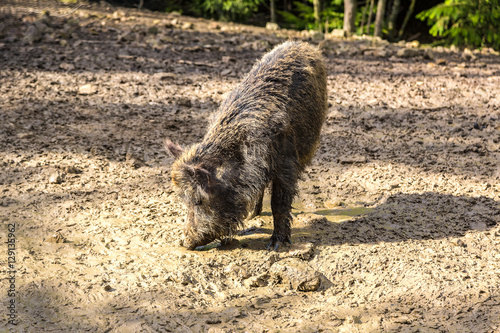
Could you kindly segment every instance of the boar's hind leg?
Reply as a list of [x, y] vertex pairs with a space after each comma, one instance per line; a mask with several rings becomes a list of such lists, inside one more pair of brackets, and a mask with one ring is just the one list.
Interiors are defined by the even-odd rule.
[[279, 168], [280, 174], [273, 179], [272, 186], [271, 206], [273, 215], [274, 229], [270, 243], [267, 248], [275, 250], [283, 243], [291, 243], [291, 225], [292, 219], [291, 208], [294, 195], [295, 197], [298, 173], [294, 164], [292, 161], [288, 161], [287, 165], [283, 165]]
[[254, 208], [254, 209], [249, 217], [249, 219], [253, 218], [260, 215], [262, 211], [263, 201], [264, 192], [260, 195], [258, 200]]

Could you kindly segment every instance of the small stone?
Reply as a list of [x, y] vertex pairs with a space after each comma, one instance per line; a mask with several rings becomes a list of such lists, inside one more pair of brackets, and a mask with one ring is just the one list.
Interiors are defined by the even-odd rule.
[[288, 252], [287, 256], [297, 258], [304, 260], [310, 260], [314, 255], [314, 244], [310, 243], [296, 243], [292, 244]]
[[435, 55], [433, 50], [430, 48], [426, 48], [424, 51], [424, 58], [427, 59], [433, 60], [435, 59]]
[[67, 63], [62, 63], [58, 66], [62, 69], [67, 71], [74, 70], [75, 66], [73, 64]]
[[97, 88], [95, 85], [89, 84], [85, 84], [87, 85], [80, 86], [78, 90], [78, 93], [81, 95], [89, 95], [94, 94], [97, 92]]
[[420, 42], [416, 40], [409, 42], [407, 42], [405, 46], [407, 47], [405, 48], [418, 48], [420, 46]]
[[445, 59], [441, 58], [439, 59], [438, 59], [435, 61], [436, 65], [443, 66], [447, 64], [447, 61]]
[[235, 58], [228, 56], [223, 56], [222, 58], [222, 62], [224, 63], [235, 62], [236, 60]]
[[178, 106], [191, 107], [192, 105], [191, 99], [190, 99], [187, 97], [179, 97], [177, 101]]
[[207, 324], [212, 325], [219, 324], [221, 323], [221, 319], [216, 317], [211, 317], [213, 318], [210, 318], [205, 321], [206, 323]]
[[467, 61], [473, 61], [477, 59], [477, 58], [470, 49], [466, 48], [465, 48], [462, 54], [461, 58]]
[[54, 243], [66, 243], [67, 241], [67, 240], [60, 232], [56, 232], [55, 234], [46, 239], [47, 242]]
[[412, 48], [402, 48], [404, 49], [399, 49], [396, 54], [397, 57], [404, 58], [409, 58], [418, 56], [421, 54], [421, 50]]
[[83, 172], [78, 168], [74, 166], [66, 166], [64, 169], [64, 171], [70, 174], [79, 174]]
[[184, 23], [183, 23], [181, 27], [183, 30], [187, 30], [192, 29], [194, 28], [194, 24], [190, 22], [186, 22]]
[[333, 38], [342, 38], [346, 37], [346, 32], [342, 29], [334, 29], [330, 32], [329, 36]]
[[323, 33], [319, 31], [310, 31], [310, 35], [312, 40], [315, 41], [321, 41], [325, 39], [324, 33]]
[[33, 136], [33, 132], [24, 132], [16, 134], [16, 137], [20, 139], [28, 139], [32, 137]]
[[277, 23], [267, 22], [266, 24], [266, 28], [267, 30], [276, 31], [280, 29], [279, 25]]
[[159, 72], [161, 73], [156, 73], [152, 76], [156, 79], [164, 81], [165, 80], [171, 81], [176, 79], [177, 78], [177, 74], [173, 73]]
[[47, 181], [51, 184], [61, 184], [62, 182], [62, 177], [60, 173], [59, 172], [55, 172], [49, 177], [49, 181]]
[[222, 76], [226, 76], [232, 73], [232, 70], [230, 69], [224, 69], [226, 70], [222, 70], [221, 73]]
[[106, 285], [104, 288], [104, 290], [108, 292], [113, 290], [113, 289], [110, 285]]

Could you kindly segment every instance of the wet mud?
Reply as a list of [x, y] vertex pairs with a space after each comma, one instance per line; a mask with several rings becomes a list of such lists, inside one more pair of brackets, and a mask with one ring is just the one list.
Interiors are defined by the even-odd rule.
[[[15, 282], [16, 326], [7, 324], [8, 274], [2, 275], [0, 326], [21, 332], [67, 331], [114, 332], [496, 332], [500, 331], [500, 57], [492, 50], [473, 51], [441, 48], [429, 49], [368, 39], [316, 41], [295, 31], [270, 31], [260, 28], [95, 4], [66, 5], [53, 1], [6, 1], [0, 5], [0, 170], [1, 268], [6, 274], [8, 225], [15, 224]], [[189, 252], [180, 246], [185, 210], [173, 193], [169, 172], [173, 160], [161, 147], [167, 137], [186, 146], [202, 138], [209, 115], [265, 51], [288, 38], [308, 40], [323, 47], [327, 66], [329, 109], [318, 152], [300, 183], [300, 194], [295, 201], [292, 245], [271, 253], [265, 249], [272, 232], [272, 215], [267, 201], [262, 215], [250, 220], [235, 239]]]

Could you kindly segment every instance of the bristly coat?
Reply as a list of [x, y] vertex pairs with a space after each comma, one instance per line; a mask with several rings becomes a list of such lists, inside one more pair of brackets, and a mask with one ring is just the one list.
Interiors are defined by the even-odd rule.
[[283, 242], [290, 242], [291, 232], [291, 203], [297, 191], [296, 185], [300, 175], [311, 160], [319, 144], [320, 132], [327, 112], [326, 73], [322, 55], [318, 49], [305, 43], [287, 42], [276, 47], [257, 62], [238, 86], [228, 95], [212, 118], [207, 132], [201, 142], [185, 150], [167, 139], [166, 148], [177, 158], [172, 168], [172, 181], [188, 208], [184, 245], [189, 248], [204, 245], [218, 238], [231, 237], [249, 215], [259, 214], [262, 206], [262, 198], [265, 188], [271, 183], [271, 204], [274, 221], [274, 230], [270, 246], [276, 247]]

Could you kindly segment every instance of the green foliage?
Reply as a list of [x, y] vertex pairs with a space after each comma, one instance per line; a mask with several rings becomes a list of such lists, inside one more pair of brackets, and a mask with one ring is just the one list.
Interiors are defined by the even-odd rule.
[[[286, 24], [284, 25], [294, 29], [303, 30], [309, 30], [318, 29], [315, 24], [314, 11], [312, 4], [313, 0], [307, 0], [307, 3], [296, 1], [293, 2], [293, 8], [292, 12], [278, 11], [278, 12]], [[323, 5], [324, 7], [320, 14], [320, 18], [323, 23], [328, 19], [328, 26], [329, 30], [337, 28], [342, 28], [343, 24], [343, 0], [333, 0]]]
[[192, 9], [195, 14], [208, 18], [212, 18], [224, 21], [243, 21], [249, 17], [258, 10], [259, 5], [265, 1], [263, 0], [196, 0], [194, 6]]
[[337, 29], [342, 29], [343, 25], [344, 13], [343, 0], [332, 0], [326, 7], [322, 12], [322, 17], [324, 21], [328, 20], [328, 30]]
[[285, 25], [291, 28], [301, 30], [308, 29], [314, 29], [315, 24], [314, 21], [314, 12], [313, 7], [304, 3], [297, 1], [293, 1], [293, 12], [277, 11], [279, 15], [284, 19]]
[[500, 0], [445, 0], [444, 2], [432, 8], [417, 14], [417, 18], [428, 23], [431, 27], [429, 31], [431, 35], [436, 36], [444, 37], [446, 42], [450, 44], [476, 47], [485, 46], [491, 46], [496, 49], [500, 49]]

